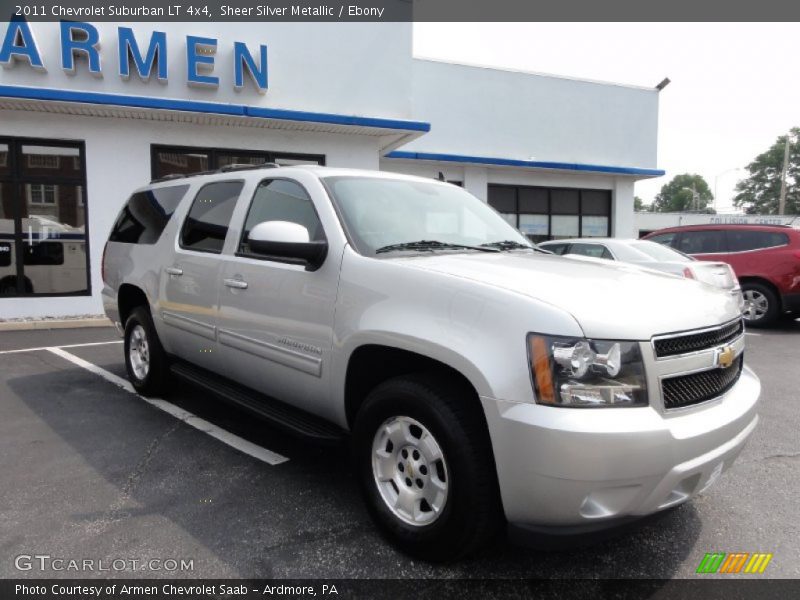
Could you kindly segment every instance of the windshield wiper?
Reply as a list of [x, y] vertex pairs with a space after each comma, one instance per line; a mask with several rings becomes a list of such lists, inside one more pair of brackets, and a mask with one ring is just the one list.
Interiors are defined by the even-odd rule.
[[394, 251], [409, 250], [425, 250], [432, 251], [438, 249], [470, 249], [485, 252], [499, 252], [499, 249], [485, 246], [476, 246], [461, 244], [448, 243], [435, 240], [418, 240], [420, 241], [407, 242], [389, 245], [381, 247], [376, 250], [376, 254]]
[[483, 244], [480, 246], [490, 248], [494, 248], [502, 251], [518, 249], [528, 249], [544, 253], [551, 254], [551, 252], [537, 247], [524, 244], [510, 240], [505, 240]]

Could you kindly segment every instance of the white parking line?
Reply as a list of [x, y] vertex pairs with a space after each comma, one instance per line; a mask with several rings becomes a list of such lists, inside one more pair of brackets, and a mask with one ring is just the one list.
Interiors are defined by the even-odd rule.
[[[75, 344], [56, 346], [58, 348], [69, 348], [93, 346], [113, 344], [120, 344], [124, 342], [121, 340], [115, 340], [111, 341]], [[54, 346], [49, 346], [47, 347], [37, 347], [0, 351], [0, 354], [9, 354], [29, 352], [35, 351], [50, 350]]]
[[42, 348], [76, 365], [102, 377], [108, 381], [137, 396], [143, 400], [189, 425], [241, 452], [271, 465], [275, 465], [288, 462], [289, 458], [254, 444], [211, 423], [200, 418], [189, 412], [162, 399], [148, 398], [139, 395], [128, 381], [100, 367], [64, 350], [67, 346]]
[[762, 335], [763, 334], [749, 332], [745, 332], [745, 335], [751, 336], [755, 336], [757, 337]]

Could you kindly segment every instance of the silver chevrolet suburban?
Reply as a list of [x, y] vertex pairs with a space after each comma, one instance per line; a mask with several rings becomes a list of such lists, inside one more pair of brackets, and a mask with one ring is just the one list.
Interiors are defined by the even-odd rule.
[[733, 297], [705, 284], [633, 266], [570, 259], [539, 250], [489, 206], [453, 184], [395, 174], [319, 167], [260, 165], [155, 181], [132, 194], [114, 225], [103, 256], [103, 298], [107, 315], [123, 329], [125, 362], [132, 385], [143, 395], [164, 395], [173, 377], [187, 380], [290, 431], [328, 442], [351, 436], [356, 470], [368, 509], [381, 529], [404, 551], [429, 560], [451, 559], [479, 550], [508, 523], [516, 531], [586, 531], [606, 527], [683, 503], [709, 487], [733, 462], [756, 425], [760, 381], [742, 362], [745, 339], [740, 312]]

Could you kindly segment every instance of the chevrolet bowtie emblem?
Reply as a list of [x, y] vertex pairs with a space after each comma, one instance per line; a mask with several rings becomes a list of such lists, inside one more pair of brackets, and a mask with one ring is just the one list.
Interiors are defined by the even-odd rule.
[[716, 349], [716, 362], [719, 367], [723, 368], [727, 368], [731, 366], [735, 358], [735, 352], [732, 346], [724, 346]]

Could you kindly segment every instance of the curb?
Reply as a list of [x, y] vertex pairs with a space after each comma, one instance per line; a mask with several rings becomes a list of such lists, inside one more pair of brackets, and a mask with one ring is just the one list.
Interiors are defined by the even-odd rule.
[[53, 329], [87, 328], [100, 327], [113, 327], [112, 322], [107, 318], [103, 317], [99, 318], [71, 319], [56, 319], [38, 320], [18, 321], [0, 322], [0, 331], [48, 330]]

